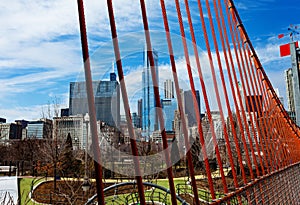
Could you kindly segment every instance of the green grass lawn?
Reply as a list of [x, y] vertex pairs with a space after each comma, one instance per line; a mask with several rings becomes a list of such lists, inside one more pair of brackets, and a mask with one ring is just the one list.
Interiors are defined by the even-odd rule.
[[[35, 204], [29, 199], [29, 194], [31, 190], [31, 187], [34, 186], [44, 180], [46, 179], [42, 178], [22, 178], [20, 181], [20, 189], [21, 205], [31, 205]], [[158, 185], [166, 188], [169, 189], [169, 183], [168, 179], [159, 179], [154, 181], [153, 182], [153, 183], [157, 183]], [[174, 181], [175, 189], [177, 188], [176, 185], [180, 184], [184, 186], [185, 182], [186, 184], [186, 179], [182, 178], [174, 178]], [[198, 190], [199, 197], [205, 200], [209, 200], [210, 196], [202, 190]], [[190, 189], [186, 192], [192, 194], [192, 190]], [[123, 194], [123, 197], [125, 197], [129, 194]], [[168, 200], [170, 200], [170, 195], [168, 195]], [[108, 199], [114, 197], [112, 196], [110, 197], [108, 197]], [[203, 196], [207, 195], [206, 196], [206, 197]]]
[[31, 184], [34, 179], [35, 178], [24, 178], [20, 179], [20, 189], [21, 205], [29, 204], [33, 204], [31, 203], [26, 203], [30, 200], [28, 198], [31, 187]]
[[[159, 190], [156, 190], [153, 194], [151, 189], [147, 189], [149, 190], [145, 190], [145, 199], [149, 201], [150, 199], [150, 195], [153, 200], [158, 199], [163, 199], [166, 195], [167, 199], [167, 204], [171, 204], [171, 195], [169, 194], [167, 194], [163, 191]], [[126, 198], [131, 198], [131, 197], [135, 198], [138, 197], [138, 193], [133, 192], [133, 193], [120, 194], [106, 197], [106, 202], [108, 205], [113, 204], [114, 204], [114, 200], [124, 200], [124, 202]], [[169, 189], [169, 181], [166, 179], [158, 179], [158, 180], [151, 183], [157, 183], [158, 185], [163, 187]], [[174, 184], [175, 186], [178, 184], [185, 184], [185, 183], [184, 179], [174, 179]], [[162, 196], [163, 198], [161, 198]], [[178, 202], [179, 204], [179, 201]]]
[[34, 203], [30, 201], [29, 194], [31, 190], [32, 184], [33, 186], [35, 185], [45, 179], [37, 178], [23, 178], [21, 179], [20, 180], [20, 189], [21, 205], [33, 205]]

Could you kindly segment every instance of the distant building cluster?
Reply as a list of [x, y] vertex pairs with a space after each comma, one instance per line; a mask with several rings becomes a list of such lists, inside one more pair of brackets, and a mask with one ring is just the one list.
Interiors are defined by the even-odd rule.
[[[0, 142], [8, 142], [11, 140], [19, 140], [27, 138], [38, 139], [54, 139], [65, 140], [69, 134], [72, 138], [72, 142], [74, 149], [85, 149], [87, 145], [87, 140], [92, 138], [89, 132], [89, 121], [86, 88], [85, 82], [71, 82], [70, 85], [69, 108], [61, 109], [61, 116], [54, 117], [53, 119], [47, 119], [43, 118], [35, 121], [17, 120], [12, 123], [6, 123], [6, 119], [0, 118]], [[97, 122], [97, 128], [100, 137], [102, 127], [120, 127], [120, 96], [119, 85], [116, 79], [116, 73], [110, 73], [110, 80], [98, 81], [93, 81], [93, 88], [95, 95], [96, 112]]]
[[[219, 111], [210, 111], [210, 117], [212, 118], [213, 126], [209, 121], [207, 114], [201, 114], [200, 98], [200, 94], [197, 89], [193, 95], [192, 90], [180, 90], [178, 94], [174, 89], [174, 82], [170, 79], [166, 79], [163, 83], [163, 92], [161, 93], [160, 102], [164, 120], [163, 126], [159, 123], [157, 103], [155, 99], [153, 87], [153, 81], [147, 52], [144, 52], [144, 68], [142, 74], [142, 93], [141, 98], [136, 100], [137, 111], [131, 113], [132, 124], [138, 141], [152, 141], [158, 143], [162, 143], [162, 130], [166, 131], [169, 143], [176, 137], [181, 154], [185, 148], [182, 117], [179, 112], [178, 106], [177, 95], [179, 95], [182, 101], [185, 120], [188, 130], [188, 137], [195, 139], [198, 135], [198, 124], [197, 115], [200, 117], [203, 133], [207, 140], [211, 139], [212, 134], [216, 134], [216, 139], [222, 141], [223, 137], [223, 129], [221, 115]], [[52, 119], [42, 119], [35, 121], [17, 120], [13, 123], [6, 123], [6, 119], [0, 118], [0, 142], [6, 142], [10, 140], [18, 140], [27, 138], [42, 139], [57, 139], [64, 140], [69, 135], [71, 136], [74, 149], [86, 149], [91, 141], [90, 126], [88, 111], [88, 105], [85, 82], [70, 82], [69, 93], [69, 108], [61, 109], [60, 116], [57, 116]], [[97, 127], [99, 137], [99, 144], [105, 139], [106, 143], [129, 143], [131, 137], [129, 133], [125, 116], [120, 114], [120, 89], [115, 72], [111, 72], [109, 80], [92, 81], [96, 111]], [[255, 122], [254, 117], [255, 113], [263, 113], [262, 106], [262, 96], [258, 95], [244, 96], [242, 91], [241, 84], [238, 89], [241, 96], [238, 99], [238, 106], [237, 111], [242, 111], [242, 105], [246, 113], [246, 117], [249, 127], [251, 121]], [[291, 117], [296, 121], [297, 113], [297, 103], [299, 104], [300, 98], [295, 97], [295, 80], [294, 75], [295, 70], [291, 69], [286, 71], [286, 79], [288, 98], [288, 106]], [[153, 52], [157, 81], [159, 84], [158, 54]], [[256, 130], [256, 125], [253, 125], [250, 130], [252, 136], [257, 135]], [[276, 91], [283, 104], [283, 98], [279, 96], [278, 88]], [[114, 142], [112, 142], [111, 136], [114, 136]]]

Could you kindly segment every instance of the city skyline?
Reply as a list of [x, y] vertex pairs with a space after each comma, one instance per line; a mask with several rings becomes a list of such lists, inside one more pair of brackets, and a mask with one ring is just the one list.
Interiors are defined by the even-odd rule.
[[[15, 0], [8, 6], [4, 2], [0, 3], [2, 8], [0, 13], [5, 21], [1, 22], [1, 37], [0, 42], [2, 46], [0, 63], [1, 75], [0, 81], [3, 86], [0, 92], [1, 102], [0, 117], [6, 118], [9, 123], [19, 119], [36, 120], [42, 117], [42, 112], [46, 112], [48, 104], [59, 98], [60, 108], [68, 107], [68, 82], [82, 80], [81, 48], [79, 34], [76, 3], [70, 0], [45, 2], [34, 1], [26, 2], [26, 7], [22, 1]], [[274, 0], [268, 1], [260, 0], [253, 4], [249, 1], [236, 1], [235, 2], [251, 39], [267, 73], [274, 87], [278, 87], [286, 102], [284, 75], [284, 71], [290, 67], [290, 57], [279, 58], [279, 45], [290, 42], [288, 37], [277, 39], [278, 34], [288, 33], [287, 27], [291, 24], [295, 25], [299, 8], [292, 6], [296, 1], [284, 1]], [[96, 58], [99, 48], [105, 48], [100, 51], [106, 59], [101, 66], [96, 62], [92, 63], [92, 68], [96, 69], [105, 67], [110, 70], [110, 66], [113, 59], [111, 52], [105, 52], [111, 45], [109, 31], [100, 26], [108, 23], [107, 16], [98, 14], [107, 12], [104, 7], [105, 2], [90, 0], [85, 2], [90, 51], [91, 55]], [[131, 8], [131, 1], [126, 1], [122, 7], [128, 12], [117, 13], [122, 16], [117, 21], [118, 30], [132, 32], [131, 38], [135, 36], [135, 32], [142, 30], [134, 24], [136, 13], [140, 9], [137, 7]], [[154, 25], [156, 14], [159, 10], [159, 3], [149, 5], [153, 15], [149, 17], [152, 21], [151, 25], [154, 30], [162, 27], [159, 21]], [[141, 43], [139, 48], [134, 51], [129, 51], [123, 56], [137, 51], [142, 52], [145, 43]], [[169, 68], [168, 64], [164, 61], [159, 61], [159, 66]], [[154, 47], [158, 47], [159, 35], [154, 41]], [[168, 6], [173, 6], [171, 1], [166, 1]], [[104, 70], [98, 75], [101, 76], [108, 71]], [[124, 23], [122, 19], [132, 19]], [[128, 61], [127, 70], [132, 62]], [[274, 15], [280, 12], [280, 18]], [[127, 81], [130, 87], [135, 85]], [[120, 8], [116, 8], [116, 12], [120, 12]], [[143, 64], [136, 64], [137, 68]], [[179, 60], [182, 55], [178, 54]], [[129, 80], [132, 76], [127, 75]]]
[[281, 1], [277, 0], [184, 0], [163, 0], [159, 1], [145, 0], [102, 0], [63, 0], [40, 1], [36, 0], [14, 0], [7, 3], [0, 3], [0, 15], [3, 19], [0, 31], [0, 81], [3, 85], [0, 90], [0, 204], [14, 203], [67, 204], [189, 204], [295, 204], [299, 201], [300, 161], [300, 51], [299, 45], [300, 25], [291, 21], [298, 19], [299, 10], [296, 0]]

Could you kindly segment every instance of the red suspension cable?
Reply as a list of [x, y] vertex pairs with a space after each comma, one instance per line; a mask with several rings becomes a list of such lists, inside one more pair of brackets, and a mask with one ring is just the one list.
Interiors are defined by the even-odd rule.
[[94, 98], [92, 83], [92, 77], [91, 73], [90, 64], [88, 44], [86, 28], [85, 19], [83, 0], [77, 0], [78, 7], [79, 19], [81, 39], [83, 59], [85, 74], [88, 105], [89, 114], [92, 138], [92, 143], [94, 162], [95, 172], [96, 178], [97, 194], [98, 204], [103, 205], [105, 204], [104, 199], [104, 191], [103, 193], [104, 186], [102, 180], [102, 168], [101, 163], [99, 142], [97, 129], [97, 125]]
[[172, 204], [176, 205], [177, 204], [176, 197], [176, 192], [173, 179], [172, 162], [171, 164], [170, 156], [168, 150], [168, 144], [167, 140], [166, 131], [164, 127], [164, 120], [162, 111], [161, 106], [160, 98], [158, 80], [157, 82], [157, 77], [152, 49], [150, 34], [147, 17], [146, 8], [144, 0], [140, 0], [140, 3], [142, 14], [144, 28], [147, 47], [147, 53], [149, 58], [151, 70], [152, 79], [155, 98], [156, 106], [156, 110], [158, 113], [159, 121], [161, 130], [162, 139], [164, 151], [165, 159], [167, 166], [167, 170], [171, 195]]
[[123, 71], [121, 58], [119, 46], [117, 33], [114, 15], [113, 9], [112, 0], [107, 0], [107, 4], [108, 8], [110, 24], [111, 28], [112, 38], [114, 49], [115, 56], [120, 84], [122, 96], [123, 100], [127, 123], [129, 135], [130, 135], [130, 142], [133, 156], [135, 172], [139, 194], [140, 202], [142, 205], [146, 205], [146, 201], [145, 200], [143, 183], [141, 175], [139, 160], [138, 155], [138, 151], [136, 143], [136, 138], [132, 123], [130, 110], [128, 98], [126, 88]]
[[[207, 173], [209, 186], [211, 194], [213, 199], [217, 198], [216, 197], [213, 185], [213, 182], [209, 165], [209, 163], [206, 152], [206, 147], [200, 118], [199, 113], [199, 109], [197, 105], [196, 104], [196, 99], [197, 98], [193, 97], [194, 108], [196, 112], [196, 115], [198, 126], [199, 137], [202, 149], [205, 164]], [[194, 97], [196, 92], [194, 83], [193, 76], [191, 69], [189, 54], [188, 50], [187, 45], [184, 28], [180, 9], [180, 5], [178, 0], [175, 0], [176, 7], [178, 19], [182, 40], [182, 41], [184, 48], [185, 59], [186, 61], [188, 74], [190, 82], [190, 86], [192, 91]], [[202, 89], [204, 96], [204, 100], [206, 105], [208, 105], [208, 99], [206, 94], [205, 85]], [[213, 137], [215, 140], [214, 126], [213, 128], [212, 120], [211, 120], [210, 121], [210, 125], [212, 132]], [[204, 85], [203, 78], [200, 74], [200, 81], [202, 87]], [[208, 108], [207, 113], [209, 118], [212, 119], [211, 118], [209, 109]], [[215, 146], [217, 152], [218, 149], [216, 145], [216, 147]], [[214, 139], [214, 143], [215, 145], [215, 141]], [[195, 42], [194, 45], [195, 47]], [[198, 71], [199, 73], [199, 68]]]

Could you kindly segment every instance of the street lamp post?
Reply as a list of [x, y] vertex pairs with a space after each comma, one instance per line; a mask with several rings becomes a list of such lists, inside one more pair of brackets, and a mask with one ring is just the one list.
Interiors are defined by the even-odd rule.
[[188, 178], [188, 182], [189, 180], [189, 173], [188, 168], [187, 153], [187, 147], [185, 146], [183, 146], [184, 150], [184, 154], [185, 164], [185, 168], [186, 174]]
[[57, 188], [57, 169], [58, 153], [58, 149], [57, 140], [57, 136], [55, 136], [55, 151], [54, 155], [55, 153], [54, 160], [54, 175], [53, 173], [54, 177], [54, 193], [56, 192]]
[[84, 117], [84, 121], [86, 124], [86, 135], [85, 152], [85, 166], [84, 181], [82, 185], [82, 188], [84, 192], [87, 192], [89, 190], [90, 186], [89, 177], [88, 179], [87, 172], [87, 163], [88, 157], [87, 159], [88, 145], [88, 132], [89, 116], [87, 112], [86, 115]]
[[120, 149], [121, 143], [119, 141], [118, 145], [119, 149], [119, 155], [118, 160], [120, 163]]

